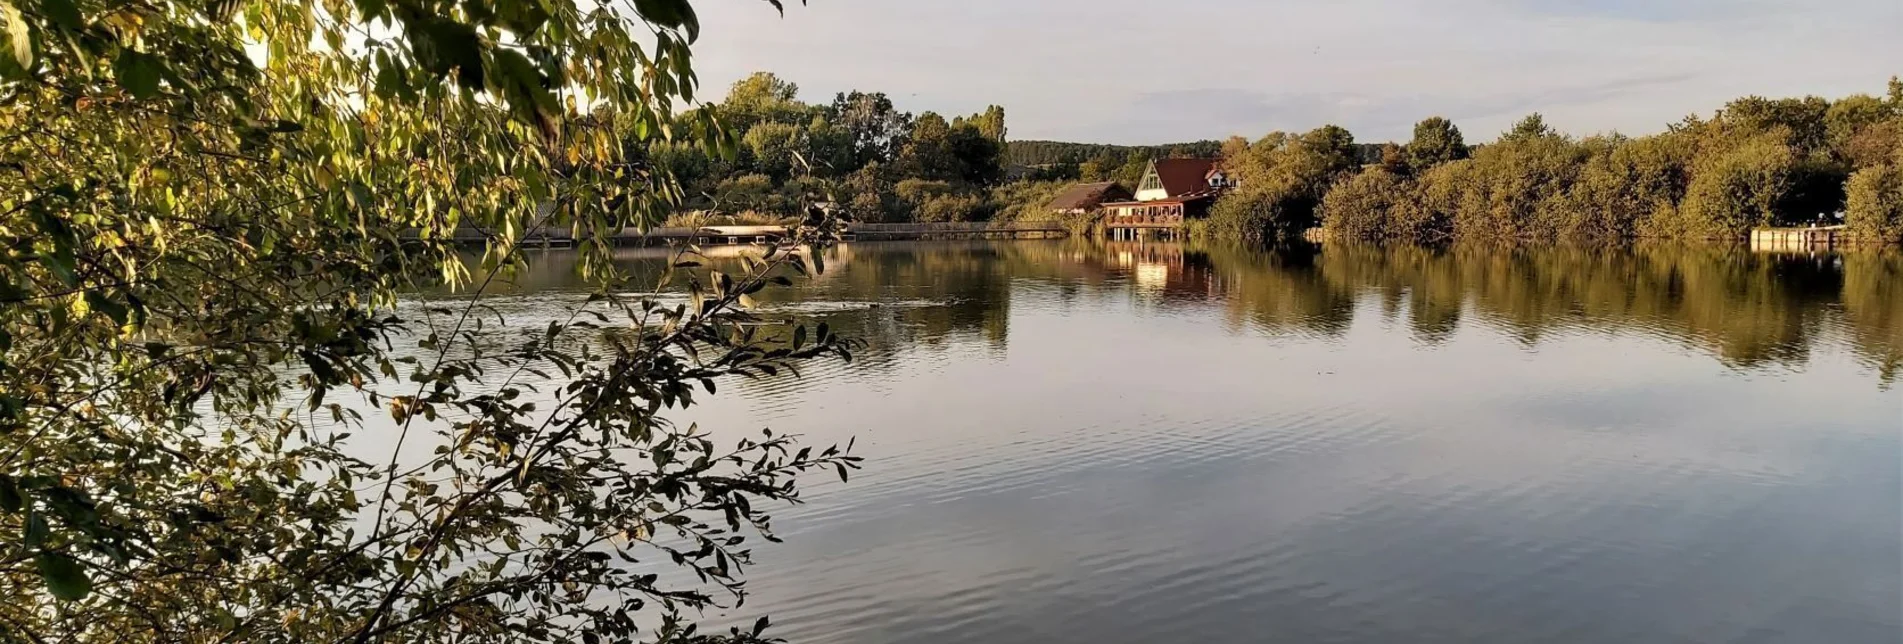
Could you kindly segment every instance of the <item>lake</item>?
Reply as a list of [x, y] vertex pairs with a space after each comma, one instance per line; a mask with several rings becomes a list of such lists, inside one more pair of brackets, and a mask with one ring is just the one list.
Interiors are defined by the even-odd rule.
[[[853, 364], [813, 364], [804, 376], [732, 383], [680, 420], [735, 433], [769, 427], [825, 444], [854, 437], [867, 466], [847, 483], [812, 479], [806, 504], [777, 513], [782, 544], [757, 550], [748, 604], [706, 620], [745, 623], [770, 613], [778, 637], [812, 643], [1199, 642], [1699, 642], [1896, 643], [1903, 640], [1903, 332], [1903, 255], [1772, 255], [1717, 248], [1443, 250], [1342, 247], [1275, 252], [1162, 244], [1018, 241], [851, 244], [834, 250], [826, 275], [763, 299], [766, 311], [818, 318], [867, 344]], [[552, 252], [516, 288], [520, 311], [574, 293], [563, 280], [569, 256]], [[629, 267], [652, 271], [654, 252], [626, 251]]]

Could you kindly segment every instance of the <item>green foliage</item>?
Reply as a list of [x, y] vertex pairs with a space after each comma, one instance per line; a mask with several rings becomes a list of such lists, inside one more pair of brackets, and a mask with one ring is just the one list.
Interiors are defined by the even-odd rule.
[[[1332, 234], [1361, 238], [1524, 240], [1603, 240], [1642, 237], [1736, 239], [1753, 226], [1829, 223], [1833, 214], [1847, 208], [1846, 192], [1852, 173], [1873, 170], [1868, 177], [1880, 177], [1903, 142], [1903, 102], [1857, 95], [1834, 102], [1812, 97], [1791, 100], [1749, 97], [1732, 102], [1710, 119], [1689, 118], [1658, 135], [1632, 138], [1617, 135], [1574, 140], [1558, 134], [1538, 113], [1524, 118], [1496, 141], [1474, 149], [1470, 159], [1451, 161], [1464, 146], [1438, 143], [1458, 140], [1458, 131], [1442, 119], [1423, 120], [1408, 148], [1406, 168], [1392, 156], [1363, 174], [1416, 175], [1410, 182], [1379, 175], [1339, 184], [1335, 210], [1344, 218], [1323, 225]], [[1249, 175], [1287, 181], [1261, 149], [1294, 149], [1296, 138], [1277, 133], [1247, 148], [1231, 145], [1231, 164]], [[1881, 203], [1878, 179], [1866, 177], [1860, 204]], [[1301, 190], [1257, 188], [1254, 192], [1285, 197]], [[1229, 209], [1289, 216], [1293, 209]], [[1369, 191], [1377, 185], [1403, 194], [1378, 198]]]
[[726, 98], [719, 106], [720, 115], [734, 131], [747, 132], [757, 125], [767, 123], [797, 125], [807, 120], [812, 109], [797, 100], [799, 86], [768, 72], [757, 72], [732, 85]]
[[1620, 240], [1649, 232], [1656, 236], [1670, 233], [1659, 227], [1676, 220], [1674, 210], [1683, 197], [1692, 158], [1692, 148], [1686, 137], [1666, 135], [1630, 140], [1618, 137], [1591, 141], [1587, 146], [1588, 158], [1571, 188], [1562, 199], [1559, 236], [1570, 239], [1599, 240]]
[[1557, 238], [1562, 217], [1559, 200], [1575, 181], [1586, 153], [1577, 143], [1555, 133], [1533, 114], [1499, 141], [1475, 151], [1470, 179], [1454, 217], [1454, 226], [1458, 235], [1465, 238], [1497, 240]]
[[1705, 153], [1695, 162], [1684, 200], [1679, 208], [1682, 220], [1675, 236], [1699, 238], [1737, 238], [1753, 227], [1771, 225], [1775, 221], [1777, 205], [1788, 188], [1787, 183], [1796, 163], [1795, 153], [1780, 131], [1758, 135], [1720, 153]]
[[1436, 116], [1421, 121], [1415, 125], [1412, 138], [1405, 148], [1407, 158], [1414, 171], [1425, 171], [1442, 164], [1467, 158], [1470, 154], [1461, 131], [1450, 121], [1442, 117]]
[[1246, 147], [1230, 146], [1234, 155], [1224, 159], [1225, 166], [1232, 175], [1241, 181], [1241, 188], [1225, 194], [1211, 207], [1210, 227], [1213, 234], [1230, 239], [1279, 239], [1296, 237], [1316, 223], [1316, 210], [1328, 189], [1359, 167], [1359, 151], [1347, 129], [1329, 125], [1295, 137], [1278, 131]]
[[725, 100], [712, 110], [720, 121], [743, 129], [735, 154], [699, 161], [689, 152], [672, 148], [650, 150], [655, 165], [678, 171], [687, 208], [731, 214], [750, 211], [771, 217], [794, 217], [812, 194], [837, 191], [842, 207], [862, 221], [906, 221], [921, 212], [915, 203], [900, 203], [892, 198], [893, 183], [913, 179], [950, 183], [959, 196], [928, 209], [937, 216], [982, 217], [992, 210], [984, 192], [1004, 179], [1004, 109], [995, 105], [978, 114], [951, 119], [929, 112], [917, 117], [898, 111], [885, 94], [858, 92], [838, 95], [830, 105], [811, 105], [797, 101], [798, 86], [763, 71], [734, 84]]
[[837, 94], [829, 112], [834, 123], [844, 130], [853, 150], [856, 166], [861, 167], [873, 163], [890, 163], [896, 160], [900, 150], [911, 133], [914, 126], [912, 115], [897, 110], [886, 94], [856, 92]]
[[1400, 212], [1415, 205], [1406, 198], [1413, 190], [1405, 177], [1385, 169], [1378, 168], [1354, 175], [1327, 193], [1321, 207], [1321, 218], [1324, 230], [1332, 237], [1347, 239], [1378, 240], [1403, 233], [1397, 220], [1412, 220], [1418, 217]]
[[[852, 348], [826, 328], [791, 328], [746, 310], [757, 292], [818, 265], [797, 243], [824, 244], [836, 223], [817, 211], [797, 223], [795, 240], [729, 276], [678, 263], [685, 305], [613, 295], [637, 291], [613, 265], [607, 234], [663, 220], [686, 196], [672, 169], [713, 175], [742, 152], [713, 109], [696, 108], [689, 47], [700, 27], [686, 0], [641, 0], [618, 12], [568, 0], [120, 2], [42, 0], [5, 4], [9, 48], [0, 108], [0, 347], [0, 536], [0, 618], [8, 638], [29, 641], [700, 641], [688, 620], [741, 586], [748, 542], [770, 535], [769, 504], [798, 500], [797, 475], [818, 468], [844, 475], [858, 460], [839, 449], [806, 450], [782, 435], [742, 438], [672, 425], [664, 418], [730, 378], [766, 376]], [[554, 229], [574, 235], [581, 250], [579, 268], [600, 293], [531, 335], [483, 305], [483, 288], [520, 272], [523, 243]], [[685, 575], [645, 573], [628, 561], [681, 566]], [[483, 240], [480, 255], [464, 257], [457, 236]], [[422, 294], [458, 290], [452, 310]], [[756, 641], [759, 634], [733, 631], [723, 640]]]
[[772, 178], [762, 174], [751, 174], [724, 179], [717, 185], [714, 197], [714, 211], [731, 214], [749, 211], [767, 213], [782, 213], [790, 209], [775, 185]]
[[1221, 197], [1212, 205], [1208, 219], [1209, 233], [1216, 238], [1238, 240], [1273, 240], [1287, 238], [1301, 231], [1300, 224], [1306, 220], [1308, 213], [1295, 212], [1306, 203], [1292, 188], [1284, 184], [1246, 181], [1240, 188]]
[[1903, 147], [1899, 151], [1893, 163], [1863, 169], [1852, 175], [1847, 188], [1848, 196], [1845, 223], [1850, 234], [1861, 240], [1888, 243], [1903, 243]]
[[1538, 113], [1533, 113], [1516, 122], [1512, 129], [1500, 136], [1502, 142], [1549, 138], [1559, 136], [1558, 132], [1545, 122], [1543, 115]]

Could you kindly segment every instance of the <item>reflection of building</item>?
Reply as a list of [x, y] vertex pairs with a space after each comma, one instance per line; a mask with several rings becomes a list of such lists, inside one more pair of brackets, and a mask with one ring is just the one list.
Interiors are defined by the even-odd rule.
[[[1107, 213], [1104, 224], [1116, 236], [1128, 236], [1127, 231], [1146, 229], [1173, 229], [1181, 227], [1186, 219], [1206, 217], [1215, 197], [1237, 184], [1224, 172], [1219, 159], [1165, 159], [1152, 162], [1141, 181], [1132, 201], [1103, 203]], [[1125, 235], [1117, 235], [1117, 231], [1126, 231]]]
[[1196, 251], [1186, 251], [1181, 245], [1164, 243], [1110, 243], [1106, 249], [1116, 268], [1129, 271], [1133, 284], [1140, 292], [1160, 294], [1167, 298], [1194, 299], [1199, 300], [1209, 298], [1220, 291], [1217, 277], [1206, 254]]

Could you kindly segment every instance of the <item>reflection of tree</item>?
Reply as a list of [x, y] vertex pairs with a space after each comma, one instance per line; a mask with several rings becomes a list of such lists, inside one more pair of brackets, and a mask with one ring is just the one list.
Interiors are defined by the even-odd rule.
[[[1892, 378], [1903, 366], [1903, 254], [1875, 251], [1820, 257], [1756, 254], [1728, 247], [1643, 246], [1632, 248], [1376, 247], [1332, 244], [1323, 249], [1258, 250], [1245, 247], [1069, 241], [872, 243], [846, 245], [828, 252], [828, 272], [799, 288], [770, 291], [765, 307], [822, 322], [867, 343], [862, 368], [890, 369], [909, 352], [975, 346], [1006, 350], [1014, 295], [1027, 298], [1026, 288], [1064, 308], [1081, 299], [1121, 299], [1140, 310], [1220, 305], [1233, 326], [1262, 332], [1336, 336], [1348, 330], [1361, 297], [1429, 344], [1445, 341], [1468, 323], [1496, 328], [1532, 346], [1557, 331], [1595, 329], [1654, 335], [1705, 349], [1734, 367], [1803, 363], [1820, 331], [1841, 323], [1858, 353]], [[562, 252], [536, 257], [527, 273], [511, 278], [524, 290], [560, 290], [568, 272]], [[661, 273], [663, 250], [624, 250], [623, 266], [634, 284], [652, 284]], [[716, 269], [739, 260], [729, 257], [709, 260]]]
[[1345, 332], [1351, 324], [1354, 310], [1354, 289], [1328, 283], [1318, 262], [1319, 257], [1307, 249], [1260, 251], [1238, 246], [1217, 246], [1208, 251], [1219, 277], [1221, 291], [1227, 299], [1231, 323], [1244, 324], [1268, 333], [1306, 333], [1333, 336]]
[[1852, 342], [1858, 353], [1877, 367], [1886, 383], [1893, 382], [1903, 369], [1903, 254], [1891, 252], [1862, 252], [1846, 254], [1843, 259], [1843, 276], [1842, 305]]
[[1673, 337], [1713, 349], [1727, 362], [1744, 367], [1767, 362], [1801, 362], [1843, 277], [1832, 259], [1754, 254], [1727, 247], [1551, 248], [1499, 248], [1457, 247], [1449, 250], [1345, 246], [1329, 246], [1321, 262], [1330, 281], [1354, 288], [1375, 288], [1391, 296], [1407, 293], [1415, 332], [1428, 341], [1446, 337], [1466, 302], [1482, 322], [1508, 331], [1530, 345], [1554, 330], [1572, 327], [1621, 328]]

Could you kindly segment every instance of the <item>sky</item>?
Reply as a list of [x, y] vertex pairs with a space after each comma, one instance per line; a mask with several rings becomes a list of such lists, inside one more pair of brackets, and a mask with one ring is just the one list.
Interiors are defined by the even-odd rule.
[[770, 71], [800, 85], [806, 101], [823, 102], [842, 90], [886, 91], [903, 111], [967, 114], [996, 103], [1006, 108], [1011, 140], [1049, 139], [1122, 144], [1153, 144], [1303, 130], [1331, 123], [1349, 128], [1360, 141], [1405, 140], [1418, 119], [1437, 114], [1454, 120], [1472, 142], [1488, 141], [1529, 112], [1542, 112], [1554, 126], [1572, 134], [1655, 132], [1691, 113], [1707, 114], [1732, 98], [1753, 94], [1771, 96], [1882, 94], [1888, 78], [1903, 71], [1903, 0], [811, 0], [807, 6], [788, 0], [784, 18], [763, 0], [703, 0], [695, 4], [704, 25], [695, 60], [707, 98], [717, 99], [731, 82], [756, 71]]

